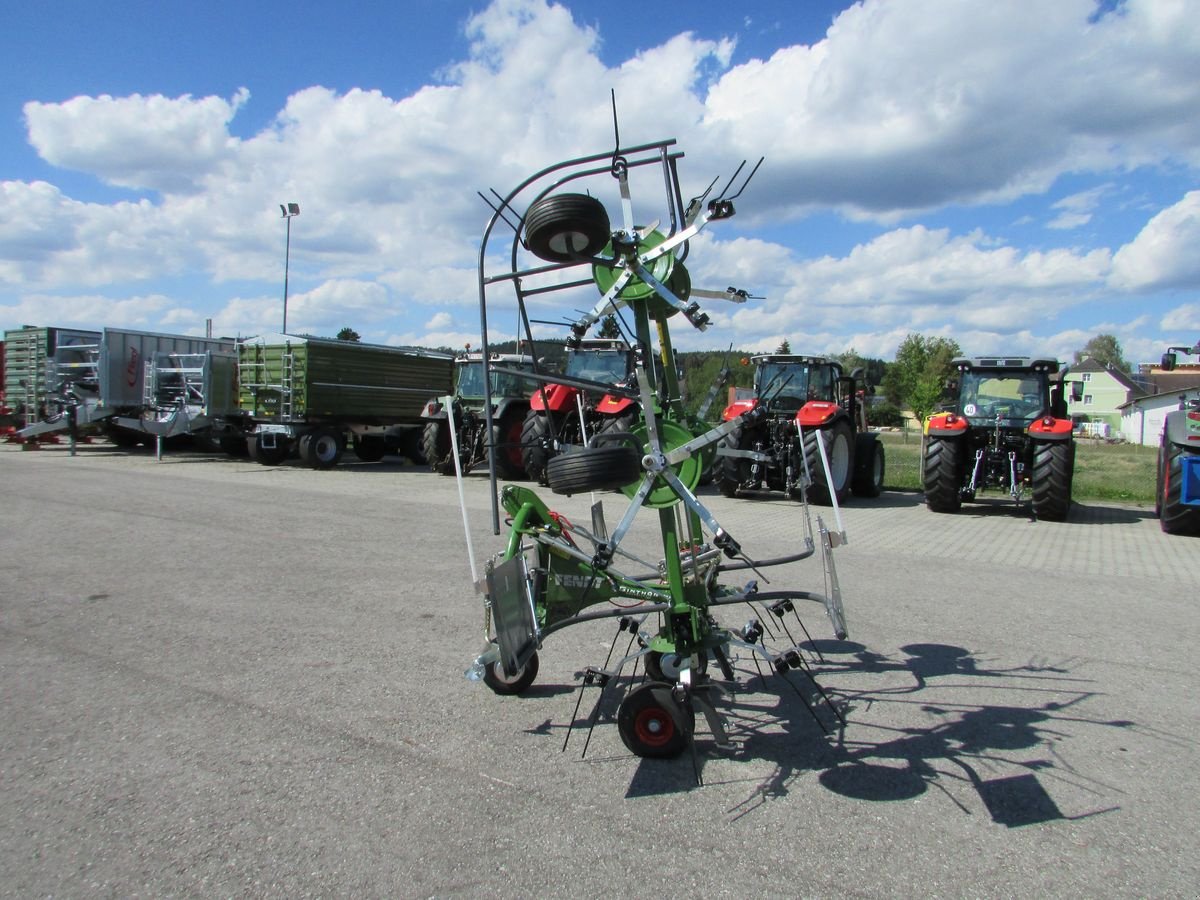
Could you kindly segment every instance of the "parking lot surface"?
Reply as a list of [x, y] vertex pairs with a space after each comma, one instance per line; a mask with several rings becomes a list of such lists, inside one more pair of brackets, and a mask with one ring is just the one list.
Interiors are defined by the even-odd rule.
[[[731, 745], [720, 749], [702, 727], [693, 761], [637, 759], [622, 745], [607, 705], [586, 749], [587, 727], [572, 730], [580, 669], [603, 664], [617, 630], [611, 621], [568, 628], [546, 640], [538, 683], [523, 697], [501, 697], [462, 675], [483, 642], [483, 601], [472, 589], [457, 482], [405, 463], [346, 464], [327, 472], [186, 453], [156, 459], [99, 446], [26, 452], [0, 444], [0, 802], [0, 891], [9, 896], [762, 896], [1196, 896], [1200, 782], [1196, 575], [1200, 540], [1163, 535], [1148, 509], [1077, 503], [1067, 523], [1034, 522], [996, 499], [951, 516], [929, 513], [916, 493], [852, 501], [841, 511], [849, 542], [835, 552], [851, 637], [836, 642], [819, 604], [803, 610], [818, 681], [846, 716], [844, 728], [820, 705], [815, 718], [786, 681], [760, 678], [751, 659], [737, 661], [738, 683], [723, 704]], [[757, 559], [786, 554], [802, 537], [802, 506], [777, 496], [731, 500], [707, 490], [702, 497], [718, 520]], [[504, 545], [491, 531], [488, 479], [472, 474], [462, 485], [477, 566]], [[817, 558], [765, 571], [772, 589], [824, 590]], [[551, 507], [585, 522], [590, 498], [543, 493]], [[633, 532], [648, 555], [656, 555], [654, 519], [640, 515]], [[603, 495], [610, 526], [626, 508], [620, 494]], [[751, 613], [738, 606], [727, 620], [739, 626]]]

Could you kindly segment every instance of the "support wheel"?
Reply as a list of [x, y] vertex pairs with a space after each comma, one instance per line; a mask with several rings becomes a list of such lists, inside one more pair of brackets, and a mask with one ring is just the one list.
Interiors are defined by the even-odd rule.
[[617, 715], [618, 729], [623, 742], [630, 751], [639, 757], [660, 758], [674, 758], [687, 749], [689, 738], [694, 729], [695, 712], [690, 706], [685, 709], [674, 699], [671, 684], [651, 681], [641, 685], [628, 693], [620, 705]]
[[501, 661], [497, 661], [485, 667], [483, 678], [484, 683], [495, 693], [503, 695], [514, 695], [521, 694], [530, 687], [536, 678], [539, 670], [539, 659], [536, 650], [529, 658], [519, 672], [511, 678], [506, 675]]
[[547, 465], [547, 480], [553, 493], [569, 495], [591, 491], [618, 490], [636, 481], [642, 473], [640, 453], [628, 444], [608, 444], [603, 446], [581, 447], [554, 458]]
[[582, 257], [593, 256], [605, 246], [610, 236], [610, 224], [606, 210], [599, 200], [588, 195], [567, 193], [542, 198], [531, 205], [525, 216], [525, 243], [535, 256], [550, 262], [570, 262]]
[[927, 507], [934, 512], [951, 513], [960, 511], [962, 499], [960, 492], [964, 476], [963, 465], [964, 461], [963, 448], [961, 440], [927, 437], [924, 453], [923, 487]]

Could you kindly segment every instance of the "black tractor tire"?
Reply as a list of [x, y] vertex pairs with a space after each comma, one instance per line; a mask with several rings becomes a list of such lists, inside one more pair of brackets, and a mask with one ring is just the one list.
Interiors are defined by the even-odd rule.
[[527, 211], [524, 222], [526, 247], [536, 256], [550, 262], [570, 262], [580, 258], [593, 256], [604, 248], [610, 237], [610, 221], [603, 204], [595, 198], [584, 194], [565, 193], [545, 197], [533, 203]]
[[1032, 486], [1032, 506], [1035, 517], [1049, 521], [1065, 521], [1070, 511], [1074, 460], [1074, 446], [1072, 441], [1054, 442], [1035, 442], [1033, 449]]
[[628, 692], [618, 708], [617, 723], [622, 741], [631, 752], [642, 758], [675, 758], [686, 750], [695, 725], [695, 710], [689, 706], [682, 706], [672, 698], [671, 685], [661, 682], [649, 681]]
[[431, 470], [443, 475], [454, 475], [455, 471], [448, 419], [432, 420], [425, 425], [422, 436], [422, 452]]
[[808, 501], [817, 505], [833, 506], [833, 496], [840, 503], [847, 499], [854, 470], [854, 445], [853, 436], [849, 423], [844, 419], [840, 419], [820, 430], [824, 433], [826, 455], [828, 459], [833, 485], [826, 484], [825, 474], [817, 446], [817, 429], [806, 430], [804, 434], [804, 450], [813, 482], [808, 491]]
[[531, 409], [527, 414], [523, 424], [521, 440], [523, 466], [527, 477], [541, 484], [547, 484], [546, 470], [552, 455], [551, 450], [547, 446], [550, 434], [549, 418], [545, 414]]
[[[750, 461], [743, 458], [718, 455], [714, 458], [715, 478], [720, 494], [733, 499], [738, 496], [740, 487], [750, 476]], [[718, 448], [723, 447], [733, 450], [741, 449], [744, 429], [740, 426], [719, 440]]]
[[1183, 477], [1182, 461], [1187, 457], [1196, 456], [1195, 452], [1165, 440], [1160, 449], [1158, 472], [1158, 491], [1162, 493], [1159, 505], [1160, 528], [1167, 534], [1200, 534], [1200, 508], [1182, 503]]
[[277, 435], [274, 447], [264, 447], [259, 436], [249, 436], [246, 440], [248, 454], [252, 460], [266, 466], [277, 466], [287, 459], [291, 449], [290, 443], [283, 437]]
[[854, 474], [851, 487], [855, 497], [875, 498], [881, 495], [885, 474], [885, 451], [882, 443], [875, 434], [857, 434], [855, 438], [855, 457]]
[[961, 510], [962, 497], [960, 492], [964, 476], [964, 449], [961, 440], [927, 437], [923, 458], [923, 486], [926, 504], [931, 511], [942, 513], [952, 513]]
[[524, 424], [520, 409], [507, 412], [492, 428], [492, 444], [495, 454], [497, 476], [506, 480], [518, 480], [526, 477], [523, 448], [522, 444]]
[[387, 448], [385, 440], [381, 437], [354, 435], [352, 443], [352, 448], [358, 459], [364, 462], [380, 462], [386, 454]]
[[331, 427], [320, 427], [300, 437], [299, 452], [303, 463], [317, 470], [328, 470], [336, 467], [341, 458], [344, 448], [344, 437], [339, 429]]
[[547, 465], [547, 481], [553, 493], [568, 495], [593, 491], [618, 490], [638, 479], [642, 475], [641, 454], [633, 446], [623, 443], [612, 443], [601, 446], [581, 447], [555, 457]]
[[539, 671], [539, 659], [536, 650], [513, 678], [506, 677], [502, 662], [497, 661], [485, 667], [483, 678], [484, 683], [495, 693], [503, 695], [518, 695], [527, 690], [533, 683]]

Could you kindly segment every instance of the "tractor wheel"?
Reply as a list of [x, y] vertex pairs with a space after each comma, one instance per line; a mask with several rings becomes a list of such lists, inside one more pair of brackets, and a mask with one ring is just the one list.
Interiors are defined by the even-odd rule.
[[1169, 534], [1200, 534], [1200, 508], [1183, 503], [1183, 468], [1184, 460], [1198, 455], [1164, 439], [1159, 458], [1158, 489], [1161, 493], [1159, 517], [1162, 531]]
[[818, 505], [832, 505], [834, 495], [840, 504], [848, 496], [853, 468], [853, 438], [849, 424], [843, 419], [834, 422], [832, 426], [822, 429], [832, 485], [826, 484], [826, 477], [817, 445], [817, 428], [804, 433], [804, 450], [813, 482], [808, 491], [808, 501]]
[[885, 470], [885, 451], [882, 444], [874, 434], [860, 434], [855, 437], [855, 464], [852, 490], [855, 496], [873, 498], [878, 497], [882, 492]]
[[[717, 455], [714, 460], [716, 481], [720, 492], [725, 496], [731, 498], [738, 496], [740, 486], [750, 478], [750, 461], [743, 458]], [[742, 427], [738, 427], [721, 439], [719, 446], [734, 450], [740, 450], [744, 433]]]
[[660, 758], [674, 758], [687, 749], [689, 737], [694, 728], [695, 711], [690, 707], [683, 708], [673, 699], [671, 684], [650, 681], [643, 684], [629, 692], [619, 706], [617, 716], [618, 729], [623, 742], [630, 751], [639, 757]]
[[923, 486], [927, 508], [935, 512], [944, 513], [958, 512], [962, 501], [960, 491], [964, 474], [963, 448], [960, 440], [928, 437], [924, 451]]
[[529, 479], [542, 484], [547, 484], [546, 473], [547, 465], [551, 457], [551, 452], [549, 448], [550, 431], [548, 417], [531, 409], [527, 414], [523, 424], [521, 439], [522, 460], [526, 475]]
[[618, 490], [637, 480], [642, 473], [641, 454], [629, 444], [622, 443], [578, 448], [554, 458], [547, 464], [546, 471], [548, 484], [554, 493], [569, 495], [591, 491]]
[[364, 462], [377, 462], [382, 460], [386, 453], [387, 448], [384, 439], [380, 437], [354, 435], [352, 444], [352, 448], [358, 459]]
[[320, 427], [300, 438], [299, 451], [302, 462], [317, 470], [328, 470], [334, 468], [340, 460], [343, 450], [343, 436], [339, 429], [328, 427]]
[[606, 210], [600, 201], [588, 195], [568, 193], [545, 197], [533, 203], [527, 211], [524, 224], [526, 244], [531, 252], [541, 259], [552, 262], [571, 262], [580, 257], [592, 256], [601, 250], [610, 239], [610, 224]]
[[[652, 681], [677, 682], [683, 666], [681, 656], [677, 653], [664, 653], [657, 651], [648, 651], [644, 657], [644, 665], [647, 677]], [[697, 663], [693, 670], [693, 674], [705, 674], [707, 670], [708, 657], [705, 653], [699, 656]]]
[[422, 450], [430, 469], [442, 475], [455, 475], [455, 470], [449, 428], [449, 419], [429, 421], [425, 426], [422, 437]]
[[521, 694], [530, 687], [536, 678], [539, 670], [539, 660], [538, 655], [535, 651], [516, 675], [510, 678], [505, 674], [502, 662], [497, 661], [485, 667], [483, 678], [484, 682], [493, 692], [503, 695], [512, 695]]
[[1071, 496], [1074, 447], [1071, 441], [1055, 442], [1036, 442], [1033, 449], [1032, 492], [1032, 507], [1037, 518], [1052, 521], [1063, 521], [1067, 518], [1071, 503]]
[[265, 466], [276, 466], [282, 463], [288, 456], [291, 448], [289, 442], [280, 436], [276, 436], [275, 447], [264, 447], [259, 436], [251, 436], [246, 439], [247, 450], [251, 459]]
[[523, 459], [522, 441], [524, 420], [518, 411], [511, 411], [501, 418], [499, 422], [492, 427], [492, 443], [495, 453], [497, 475], [506, 480], [523, 479], [526, 475]]

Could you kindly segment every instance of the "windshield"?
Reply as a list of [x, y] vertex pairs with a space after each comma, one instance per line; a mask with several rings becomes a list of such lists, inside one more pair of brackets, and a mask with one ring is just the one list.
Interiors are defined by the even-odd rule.
[[625, 353], [595, 350], [579, 350], [569, 354], [566, 365], [566, 374], [572, 377], [585, 379], [611, 385], [625, 381], [627, 377], [627, 358]]
[[1045, 375], [1026, 372], [979, 372], [972, 371], [963, 373], [960, 393], [961, 411], [966, 418], [986, 422], [994, 421], [998, 415], [1001, 419], [1031, 421], [1045, 411], [1046, 382]]
[[826, 365], [812, 365], [795, 363], [765, 362], [759, 367], [757, 393], [773, 407], [798, 409], [809, 400], [834, 400], [831, 366]]
[[[482, 362], [474, 361], [458, 365], [458, 377], [457, 394], [461, 397], [481, 399], [484, 395]], [[505, 397], [524, 396], [532, 392], [533, 384], [515, 375], [491, 371], [491, 395]], [[493, 364], [508, 369], [533, 372], [532, 363], [498, 361]]]

